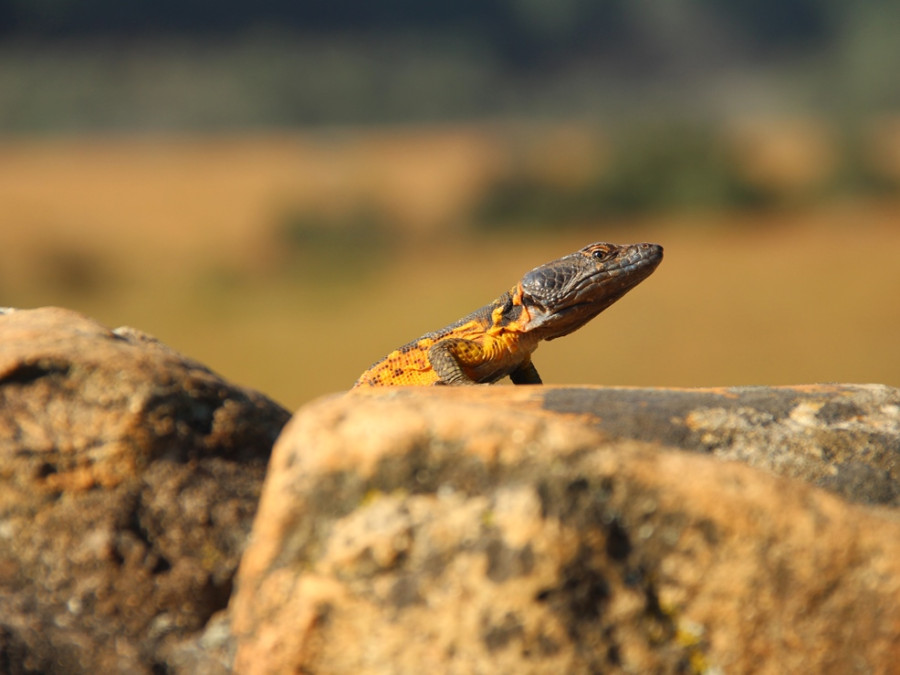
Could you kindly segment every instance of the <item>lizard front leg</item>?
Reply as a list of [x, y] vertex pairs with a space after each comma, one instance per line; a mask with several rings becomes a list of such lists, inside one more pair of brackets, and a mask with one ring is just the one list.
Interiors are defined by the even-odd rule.
[[527, 384], [536, 385], [542, 384], [542, 381], [537, 370], [532, 362], [528, 361], [520, 366], [515, 370], [510, 373], [510, 378], [513, 383], [517, 385], [523, 385]]
[[431, 367], [440, 378], [439, 384], [458, 385], [480, 383], [465, 372], [464, 366], [476, 366], [484, 362], [486, 355], [481, 345], [477, 342], [461, 338], [449, 338], [440, 340], [429, 348], [428, 357]]

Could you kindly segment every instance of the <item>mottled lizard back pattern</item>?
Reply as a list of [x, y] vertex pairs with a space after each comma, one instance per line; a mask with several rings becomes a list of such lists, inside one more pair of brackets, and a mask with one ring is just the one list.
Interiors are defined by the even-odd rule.
[[516, 285], [492, 302], [440, 330], [432, 332], [402, 346], [374, 364], [359, 377], [354, 387], [493, 383], [508, 375], [515, 384], [541, 384], [541, 379], [530, 358], [541, 340], [552, 340], [577, 330], [649, 276], [663, 259], [663, 248], [656, 244], [644, 243], [625, 245], [594, 243], [576, 252], [531, 270]]

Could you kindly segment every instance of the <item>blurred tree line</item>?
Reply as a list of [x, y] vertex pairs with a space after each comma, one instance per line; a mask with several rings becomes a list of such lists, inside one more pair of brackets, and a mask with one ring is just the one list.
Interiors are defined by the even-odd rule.
[[0, 0], [0, 34], [5, 38], [25, 37], [38, 39], [160, 37], [182, 36], [231, 37], [262, 29], [276, 28], [304, 35], [377, 35], [416, 32], [433, 35], [459, 35], [483, 44], [487, 50], [514, 67], [525, 68], [591, 54], [596, 56], [616, 52], [630, 55], [638, 63], [665, 56], [666, 41], [688, 41], [712, 25], [722, 41], [739, 34], [745, 47], [765, 53], [774, 49], [794, 49], [833, 39], [847, 16], [865, 11], [873, 2], [844, 3], [839, 0], [670, 0], [664, 3], [639, 0], [457, 0], [453, 2], [334, 0], [327, 2], [290, 2], [286, 0], [260, 0], [252, 3], [236, 0], [131, 0]]
[[[411, 123], [467, 119], [576, 120], [600, 127], [614, 143], [578, 185], [559, 185], [517, 164], [488, 191], [472, 218], [491, 227], [526, 220], [578, 222], [608, 213], [715, 206], [754, 208], [836, 191], [879, 192], [897, 189], [900, 150], [879, 161], [897, 134], [872, 135], [871, 122], [895, 116], [900, 106], [900, 3], [889, 0], [461, 0], [452, 2], [333, 0], [326, 2], [165, 0], [0, 0], [0, 133], [112, 130], [209, 130], [243, 128]], [[722, 140], [732, 121], [767, 117], [809, 120], [829, 125], [828, 150], [834, 157], [821, 179], [788, 196], [747, 177], [743, 158]], [[311, 219], [302, 213], [292, 227], [306, 237]], [[743, 142], [752, 155], [756, 141]]]
[[666, 0], [458, 0], [451, 2], [332, 0], [328, 2], [163, 0], [0, 0], [0, 131], [101, 128], [213, 128], [247, 126], [403, 122], [498, 116], [536, 117], [566, 115], [628, 117], [636, 112], [721, 116], [788, 111], [846, 118], [900, 106], [900, 79], [894, 75], [900, 59], [900, 5], [890, 0]]

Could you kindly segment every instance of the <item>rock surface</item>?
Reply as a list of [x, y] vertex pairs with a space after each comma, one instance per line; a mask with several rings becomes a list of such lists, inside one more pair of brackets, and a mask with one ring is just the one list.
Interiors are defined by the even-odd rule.
[[289, 414], [262, 395], [231, 385], [201, 365], [183, 357], [147, 335], [126, 327], [112, 331], [70, 310], [0, 310], [0, 673], [165, 672], [169, 653], [177, 653], [179, 641], [199, 632], [229, 600], [233, 577], [254, 512], [272, 444]]
[[[390, 390], [325, 399], [303, 409], [286, 428], [276, 446], [229, 613], [237, 645], [235, 670], [242, 673], [359, 672], [537, 673], [638, 672], [816, 673], [889, 672], [900, 662], [900, 518], [894, 509], [855, 504], [812, 484], [829, 475], [829, 464], [852, 461], [886, 474], [885, 482], [857, 488], [847, 482], [830, 486], [859, 500], [893, 502], [896, 465], [897, 391], [882, 386], [682, 392], [676, 391], [489, 387], [460, 389]], [[677, 448], [689, 448], [742, 458], [767, 470]], [[796, 468], [806, 452], [814, 460]]]
[[[288, 413], [256, 392], [237, 388], [143, 333], [125, 328], [111, 331], [72, 311], [0, 311], [0, 673], [275, 673], [446, 672], [450, 673], [711, 672], [890, 672], [900, 660], [900, 510], [900, 391], [879, 385], [672, 390], [577, 387], [495, 387], [388, 389], [324, 398], [298, 413], [277, 442], [249, 546], [242, 558], [273, 441], [287, 420]], [[236, 594], [232, 581], [241, 560]]]
[[539, 409], [579, 416], [612, 438], [630, 438], [713, 454], [722, 459], [733, 459], [822, 486], [856, 502], [900, 505], [900, 390], [882, 385], [808, 385], [788, 387], [742, 387], [707, 389], [636, 389], [555, 387], [536, 393], [523, 392]]

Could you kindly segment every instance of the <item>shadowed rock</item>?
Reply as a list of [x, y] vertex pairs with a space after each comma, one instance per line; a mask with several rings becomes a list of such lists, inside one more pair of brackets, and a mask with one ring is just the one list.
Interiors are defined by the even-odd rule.
[[[860, 466], [877, 468], [894, 448], [897, 392], [885, 386], [699, 391], [487, 387], [483, 388], [390, 390], [326, 399], [304, 408], [288, 425], [277, 444], [230, 610], [237, 643], [236, 670], [243, 673], [324, 672], [434, 672], [703, 672], [889, 672], [900, 658], [900, 525], [895, 510], [853, 504], [788, 474], [815, 482], [827, 474], [830, 458], [812, 449], [838, 447]], [[860, 501], [885, 501], [864, 477], [858, 487], [839, 487]], [[737, 455], [770, 471], [678, 448]], [[795, 469], [801, 454], [813, 453], [817, 472]], [[881, 426], [882, 434], [861, 447], [862, 429]], [[845, 432], [861, 435], [835, 445]], [[797, 459], [779, 463], [779, 452]]]
[[150, 337], [130, 328], [110, 330], [74, 312], [48, 308], [0, 311], [0, 673], [156, 672], [165, 666], [166, 654], [181, 639], [203, 629], [212, 615], [227, 605], [234, 573], [246, 539], [272, 444], [289, 414], [260, 394], [237, 387]]
[[778, 387], [742, 387], [680, 390], [664, 389], [577, 387], [555, 387], [513, 395], [509, 404], [535, 407], [584, 420], [612, 439], [636, 439], [712, 454], [723, 459], [734, 459], [825, 487], [851, 500], [865, 503], [900, 504], [900, 390], [880, 385], [807, 385]]

